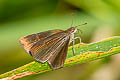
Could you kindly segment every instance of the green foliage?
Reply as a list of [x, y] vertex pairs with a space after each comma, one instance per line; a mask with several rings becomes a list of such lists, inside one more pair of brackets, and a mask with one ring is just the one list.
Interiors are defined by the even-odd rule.
[[[32, 57], [25, 53], [23, 49], [18, 42], [19, 38], [29, 34], [40, 32], [53, 29], [62, 29], [64, 30], [69, 28], [71, 24], [72, 18], [71, 12], [72, 13], [74, 13], [73, 26], [75, 26], [83, 23], [86, 22], [89, 24], [84, 27], [78, 27], [82, 30], [83, 34], [81, 36], [82, 42], [86, 43], [90, 43], [95, 37], [102, 39], [103, 37], [110, 36], [120, 35], [120, 6], [120, 0], [28, 0], [30, 1], [24, 0], [0, 0], [0, 61], [2, 61], [0, 65], [0, 74], [16, 68], [20, 66], [30, 62], [34, 60], [33, 59]], [[101, 54], [105, 52], [107, 52], [112, 48], [118, 46], [114, 40], [113, 43], [112, 43], [108, 45], [109, 42], [104, 45], [102, 43], [100, 44], [94, 43], [97, 45], [91, 44], [81, 45], [80, 47], [76, 46], [76, 56], [80, 54], [82, 55], [83, 54], [88, 52], [92, 52], [94, 55], [95, 53], [94, 52], [101, 52]], [[89, 70], [94, 72], [99, 70], [104, 64], [111, 64], [114, 60], [110, 58], [112, 57], [107, 57], [107, 59], [101, 59], [105, 61], [99, 61], [103, 62], [99, 64], [99, 68], [98, 67], [94, 68], [96, 64], [91, 64], [92, 66], [87, 65], [87, 68], [93, 68]], [[80, 77], [83, 77], [78, 80], [83, 80], [92, 76], [94, 75], [86, 69], [82, 74], [77, 75]], [[70, 58], [73, 57], [71, 48], [69, 48], [67, 59], [66, 61]], [[65, 76], [65, 74], [63, 78], [67, 77], [68, 80], [69, 80], [68, 77], [70, 78], [76, 77], [75, 75], [73, 76]], [[68, 73], [66, 73], [66, 75], [70, 75], [71, 74], [69, 70], [68, 69]], [[49, 73], [43, 76], [47, 78], [46, 76], [50, 76]], [[57, 76], [56, 71], [52, 74], [56, 74], [53, 76]], [[76, 68], [72, 67], [71, 69], [77, 70]], [[79, 58], [78, 60], [76, 64], [80, 63], [79, 62]], [[102, 29], [104, 29], [104, 31], [98, 31]], [[37, 67], [33, 70], [37, 71]], [[117, 62], [118, 66], [119, 66], [119, 61]], [[114, 77], [118, 74], [114, 75], [111, 76]], [[9, 76], [14, 74], [10, 73]], [[111, 65], [115, 67], [115, 64]], [[30, 71], [32, 71], [33, 67], [32, 67]], [[119, 69], [115, 71], [119, 72]], [[81, 73], [81, 70], [78, 72]], [[30, 79], [25, 79], [25, 80], [29, 80]], [[61, 72], [57, 72], [58, 74]], [[33, 77], [31, 78], [34, 80]], [[95, 33], [100, 33], [98, 34]], [[111, 44], [116, 44], [114, 45]], [[38, 65], [40, 64], [39, 62]], [[18, 69], [14, 70], [15, 71]], [[7, 73], [6, 76], [8, 75]]]

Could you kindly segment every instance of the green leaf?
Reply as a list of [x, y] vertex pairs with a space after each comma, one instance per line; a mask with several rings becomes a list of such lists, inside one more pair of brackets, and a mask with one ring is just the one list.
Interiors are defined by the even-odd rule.
[[[81, 45], [79, 44], [75, 45], [75, 52], [76, 50], [75, 54], [77, 55], [73, 56], [72, 53], [72, 47], [69, 47], [68, 54], [67, 58], [65, 62], [64, 67], [72, 66], [76, 64], [80, 64], [88, 62], [94, 60], [102, 58], [115, 54], [120, 53], [120, 37], [116, 36], [117, 37], [112, 37], [95, 43]], [[34, 61], [30, 63], [18, 68], [8, 72], [0, 75], [0, 78], [9, 79], [14, 79], [12, 80], [24, 77], [29, 75], [41, 73], [51, 71], [53, 70], [51, 69], [49, 64], [47, 62], [45, 63], [41, 63]]]

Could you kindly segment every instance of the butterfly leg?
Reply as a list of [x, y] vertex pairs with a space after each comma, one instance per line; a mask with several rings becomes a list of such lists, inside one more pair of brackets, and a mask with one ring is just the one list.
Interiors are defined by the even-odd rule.
[[75, 39], [79, 39], [79, 43], [80, 41], [79, 45], [80, 47], [81, 39], [80, 37], [76, 37], [74, 38], [73, 38], [71, 42], [72, 42], [72, 47], [73, 55], [75, 55], [75, 45], [74, 47], [75, 43]]
[[75, 45], [74, 47], [75, 43], [75, 39], [73, 39], [72, 42], [72, 46], [73, 56], [75, 56]]
[[79, 46], [80, 48], [81, 38], [79, 37], [75, 37], [74, 40], [77, 39], [79, 39]]
[[75, 37], [74, 40], [77, 39], [79, 39], [79, 43], [81, 43], [81, 38], [79, 37]]

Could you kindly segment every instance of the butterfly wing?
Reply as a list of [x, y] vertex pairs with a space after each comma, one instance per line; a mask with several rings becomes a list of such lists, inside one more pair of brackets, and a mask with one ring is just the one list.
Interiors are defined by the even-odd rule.
[[66, 41], [68, 37], [65, 32], [60, 32], [62, 33], [58, 33], [47, 38], [43, 40], [39, 41], [32, 46], [29, 52], [37, 61], [45, 63], [43, 62], [46, 62], [50, 57], [50, 55], [51, 57], [53, 53], [57, 51], [65, 45], [62, 45], [66, 42], [65, 39]]
[[56, 30], [51, 30], [43, 32], [37, 33], [38, 34], [33, 34], [20, 38], [20, 40], [19, 40], [21, 44], [25, 50], [25, 51], [29, 53], [30, 48], [37, 42], [46, 38], [54, 34], [61, 32], [63, 32], [63, 30], [59, 30], [55, 29]]
[[48, 60], [48, 62], [51, 66], [53, 69], [57, 69], [64, 66], [64, 64], [67, 54], [69, 42], [70, 38], [69, 38], [63, 43], [62, 44], [59, 48], [59, 50], [55, 51], [52, 55]]

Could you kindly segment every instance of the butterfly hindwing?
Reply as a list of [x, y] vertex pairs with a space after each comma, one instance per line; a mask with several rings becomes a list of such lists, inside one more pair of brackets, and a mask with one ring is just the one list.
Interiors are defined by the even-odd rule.
[[56, 30], [49, 30], [44, 32], [36, 33], [38, 34], [33, 34], [20, 38], [20, 40], [19, 40], [25, 50], [25, 51], [29, 53], [30, 48], [37, 42], [46, 38], [54, 34], [61, 32], [63, 32], [63, 30], [59, 30], [55, 29]]
[[53, 69], [57, 69], [64, 66], [64, 64], [67, 54], [69, 42], [70, 38], [68, 37], [66, 41], [62, 43], [62, 44], [57, 51], [53, 53], [51, 57], [49, 58], [48, 62], [51, 66]]

